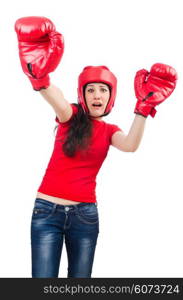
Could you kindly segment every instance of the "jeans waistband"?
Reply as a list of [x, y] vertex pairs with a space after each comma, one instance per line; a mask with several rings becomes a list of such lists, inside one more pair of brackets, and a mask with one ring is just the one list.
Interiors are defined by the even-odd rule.
[[40, 198], [36, 198], [35, 201], [38, 202], [44, 203], [50, 206], [50, 207], [57, 206], [59, 208], [60, 208], [64, 209], [65, 207], [74, 208], [77, 206], [78, 207], [80, 207], [88, 205], [96, 205], [97, 207], [97, 203], [95, 202], [83, 202], [78, 204], [72, 205], [63, 205], [56, 203]]

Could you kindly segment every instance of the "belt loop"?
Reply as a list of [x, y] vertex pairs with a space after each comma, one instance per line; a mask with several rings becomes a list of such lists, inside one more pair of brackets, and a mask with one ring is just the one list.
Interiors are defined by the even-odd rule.
[[78, 212], [78, 207], [79, 203], [78, 205], [74, 205], [74, 209]]
[[57, 206], [56, 202], [53, 206], [52, 211], [53, 214], [56, 210]]

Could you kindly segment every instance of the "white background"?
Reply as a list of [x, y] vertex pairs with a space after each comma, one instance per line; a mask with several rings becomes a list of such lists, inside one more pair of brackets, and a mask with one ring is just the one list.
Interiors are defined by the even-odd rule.
[[[118, 79], [118, 93], [114, 109], [111, 114], [103, 119], [107, 122], [116, 124], [127, 133], [134, 118], [133, 112], [136, 101], [133, 86], [133, 82], [136, 71], [142, 68], [150, 69], [152, 64], [159, 62], [171, 65], [177, 70], [179, 77], [176, 89], [169, 99], [158, 107], [155, 118], [148, 117], [143, 139], [139, 148], [135, 153], [125, 153], [111, 147], [97, 178], [97, 194], [100, 219], [100, 230], [93, 269], [92, 277], [183, 277], [182, 199], [183, 146], [182, 142], [183, 80], [183, 36], [182, 1], [156, 0], [151, 1], [143, 0], [94, 0], [90, 1], [78, 0], [34, 0], [28, 1], [18, 0], [14, 1], [6, 0], [0, 10], [0, 35], [1, 39], [0, 54], [1, 98], [0, 121], [1, 137], [0, 171], [1, 175], [0, 232], [0, 277], [31, 277], [30, 221], [36, 193], [53, 149], [55, 120], [55, 114], [51, 106], [36, 92], [32, 88], [21, 68], [18, 55], [17, 39], [14, 29], [16, 19], [26, 16], [44, 16], [50, 18], [65, 38], [65, 50], [61, 63], [55, 72], [51, 74], [51, 81], [61, 88], [69, 102], [77, 102], [77, 77], [85, 65], [106, 65], [114, 72]], [[65, 246], [62, 255], [59, 277], [67, 277], [67, 260]]]

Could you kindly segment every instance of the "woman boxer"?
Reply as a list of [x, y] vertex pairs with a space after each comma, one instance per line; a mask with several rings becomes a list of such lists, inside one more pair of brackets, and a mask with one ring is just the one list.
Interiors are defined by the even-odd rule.
[[42, 17], [25, 17], [16, 21], [15, 28], [18, 36], [20, 61], [24, 72], [29, 78], [34, 89], [38, 91], [54, 109], [58, 125], [54, 148], [44, 176], [37, 192], [32, 215], [31, 228], [32, 263], [32, 277], [58, 277], [60, 261], [64, 238], [68, 257], [68, 277], [91, 277], [92, 268], [99, 229], [98, 209], [95, 191], [96, 185], [96, 177], [111, 145], [122, 151], [133, 152], [138, 148], [143, 134], [147, 115], [154, 117], [156, 112], [155, 107], [166, 99], [174, 90], [177, 78], [176, 72], [172, 67], [162, 64], [154, 64], [150, 71], [142, 70], [138, 71], [135, 77], [135, 91], [137, 99], [135, 110], [135, 118], [127, 135], [116, 125], [104, 122], [103, 117], [110, 113], [115, 102], [117, 81], [115, 75], [105, 66], [91, 66], [85, 67], [79, 76], [78, 83], [78, 103], [70, 104], [64, 97], [62, 91], [50, 83], [49, 73], [55, 70], [61, 59], [64, 49], [64, 43], [62, 35], [55, 30], [55, 26], [49, 19]]

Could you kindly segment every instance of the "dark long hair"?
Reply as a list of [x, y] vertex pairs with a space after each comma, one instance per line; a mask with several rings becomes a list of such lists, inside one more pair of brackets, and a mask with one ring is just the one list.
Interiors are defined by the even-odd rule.
[[[73, 103], [71, 104], [75, 105], [78, 109], [77, 113], [73, 116], [70, 122], [70, 125], [68, 130], [67, 135], [64, 141], [62, 141], [62, 139], [58, 137], [58, 140], [59, 138], [61, 142], [63, 142], [62, 148], [65, 155], [71, 157], [75, 156], [77, 150], [82, 149], [86, 149], [89, 144], [89, 141], [92, 134], [92, 122], [89, 116], [84, 112], [82, 106], [79, 104]], [[54, 132], [57, 129], [58, 125], [54, 128]]]

